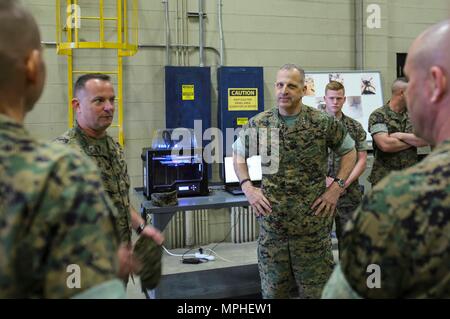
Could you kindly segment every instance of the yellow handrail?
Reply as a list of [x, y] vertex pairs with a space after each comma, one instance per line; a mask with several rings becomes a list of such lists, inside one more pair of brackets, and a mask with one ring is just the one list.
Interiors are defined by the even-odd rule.
[[72, 0], [74, 1], [75, 15], [75, 29], [74, 27], [75, 33], [75, 43], [77, 43], [79, 42], [78, 27], [79, 24], [78, 17], [80, 13], [78, 11], [78, 5], [77, 0]]
[[118, 117], [119, 137], [119, 141], [120, 145], [124, 145], [124, 138], [123, 125], [121, 125], [123, 122], [123, 78], [122, 73], [123, 65], [122, 61], [123, 57], [122, 56], [118, 56], [118, 70], [119, 74], [117, 78], [118, 82], [118, 92], [117, 96], [118, 108]]
[[100, 21], [100, 42], [102, 47], [103, 47], [104, 39], [104, 20], [103, 3], [104, 5], [103, 0], [100, 0], [100, 6], [99, 11], [100, 17], [99, 15]]
[[68, 116], [68, 128], [72, 128], [74, 124], [74, 117], [72, 104], [73, 94], [73, 84], [72, 86], [73, 78], [73, 61], [72, 50], [68, 55]]

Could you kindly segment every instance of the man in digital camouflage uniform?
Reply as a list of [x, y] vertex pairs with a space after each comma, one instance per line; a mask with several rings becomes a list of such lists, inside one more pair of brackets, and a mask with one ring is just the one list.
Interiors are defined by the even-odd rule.
[[121, 242], [126, 243], [131, 243], [131, 226], [140, 234], [154, 240], [159, 246], [163, 240], [162, 234], [155, 228], [145, 222], [131, 205], [129, 197], [130, 182], [122, 148], [106, 131], [112, 123], [115, 108], [114, 104], [115, 96], [114, 89], [109, 76], [104, 74], [87, 74], [79, 77], [74, 86], [74, 96], [72, 103], [78, 118], [75, 126], [56, 139], [56, 142], [67, 145], [90, 157], [95, 163], [99, 169], [105, 190], [113, 202], [119, 213], [118, 224]]
[[[14, 0], [0, 0], [0, 234], [0, 298], [66, 298], [70, 297], [91, 298], [106, 298], [125, 297], [125, 290], [122, 281], [117, 278], [120, 274], [117, 254], [119, 241], [115, 225], [116, 211], [104, 191], [95, 166], [72, 150], [56, 145], [40, 142], [34, 139], [23, 126], [24, 119], [41, 95], [45, 80], [45, 67], [38, 28], [32, 16]], [[126, 248], [118, 254], [128, 260]]]
[[[247, 199], [257, 214], [260, 226], [260, 236], [258, 242], [258, 260], [263, 298], [286, 298], [293, 297], [318, 298], [333, 268], [330, 233], [337, 200], [344, 189], [335, 182], [326, 190], [325, 181], [327, 169], [327, 147], [331, 148], [342, 157], [342, 164], [337, 176], [340, 180], [345, 180], [353, 168], [356, 158], [354, 143], [342, 125], [327, 114], [302, 104], [302, 98], [305, 93], [304, 78], [304, 71], [295, 65], [287, 64], [279, 69], [275, 86], [277, 106], [250, 119], [247, 127], [241, 132], [233, 147], [233, 157], [235, 170]], [[262, 189], [254, 187], [249, 179], [248, 170], [245, 159], [257, 153], [254, 142], [257, 136], [263, 171]], [[266, 129], [274, 129], [278, 134], [273, 135]]]
[[426, 146], [426, 142], [412, 134], [412, 127], [406, 106], [405, 93], [408, 84], [404, 78], [398, 78], [393, 83], [391, 89], [392, 95], [388, 103], [372, 112], [369, 118], [369, 130], [373, 139], [374, 161], [372, 169], [368, 181], [374, 186], [384, 177], [390, 172], [394, 170], [400, 170], [412, 166], [418, 162], [417, 147]]
[[417, 164], [405, 170], [392, 173], [378, 183], [355, 213], [351, 221], [346, 227], [344, 234], [344, 244], [348, 247], [343, 253], [340, 266], [337, 266], [323, 292], [323, 298], [353, 298], [357, 297], [372, 298], [450, 298], [450, 166], [450, 21], [446, 20], [428, 28], [413, 43], [409, 51], [405, 67], [405, 73], [409, 79], [406, 95], [414, 133], [435, 146], [431, 154]]
[[[336, 228], [340, 255], [343, 249], [342, 240], [343, 229], [353, 213], [360, 203], [362, 198], [362, 194], [358, 179], [364, 172], [366, 167], [367, 153], [368, 146], [366, 140], [366, 132], [360, 123], [344, 114], [342, 111], [343, 106], [346, 100], [344, 87], [340, 82], [332, 81], [326, 85], [324, 98], [327, 113], [334, 117], [344, 125], [348, 133], [355, 142], [355, 147], [357, 154], [357, 161], [355, 166], [349, 176], [346, 180], [344, 186], [345, 191], [338, 200], [337, 211], [335, 218]], [[328, 158], [327, 186], [330, 186], [336, 178], [341, 159], [342, 158], [330, 150]]]

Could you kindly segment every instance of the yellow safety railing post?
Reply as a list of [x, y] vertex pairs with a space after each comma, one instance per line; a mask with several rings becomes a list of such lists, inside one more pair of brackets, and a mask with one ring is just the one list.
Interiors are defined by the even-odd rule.
[[78, 29], [79, 23], [78, 18], [80, 15], [80, 13], [78, 11], [78, 5], [77, 0], [73, 0], [75, 16], [75, 24], [74, 28], [75, 34], [74, 38], [75, 42], [75, 46], [78, 44], [79, 40]]
[[72, 104], [73, 94], [73, 85], [72, 87], [73, 79], [73, 58], [72, 53], [71, 51], [68, 55], [68, 106], [68, 128], [72, 128], [74, 124], [74, 117]]
[[101, 47], [103, 47], [104, 41], [104, 19], [103, 0], [100, 0], [100, 8], [99, 12], [100, 24], [100, 43]]
[[[67, 20], [64, 22], [66, 23], [67, 33], [67, 37], [66, 42], [70, 43], [73, 42], [72, 39], [72, 27], [71, 25], [67, 25]], [[67, 13], [71, 13], [71, 11], [69, 12], [67, 11], [72, 9], [71, 8], [72, 4], [71, 0], [66, 0], [67, 5], [66, 8], [66, 15]]]
[[119, 44], [123, 44], [122, 39], [122, 1], [118, 1], [117, 6], [117, 37], [117, 43]]
[[[127, 30], [128, 23], [127, 18], [127, 9], [126, 11], [127, 5], [127, 0], [124, 0], [124, 4], [123, 19], [123, 25], [125, 26], [124, 30]], [[128, 43], [128, 32], [124, 32], [124, 43]]]
[[120, 145], [124, 145], [124, 141], [123, 122], [123, 85], [122, 66], [123, 68], [122, 59], [124, 59], [120, 56], [118, 56], [118, 72], [119, 74], [117, 78], [118, 80], [118, 119], [119, 141]]

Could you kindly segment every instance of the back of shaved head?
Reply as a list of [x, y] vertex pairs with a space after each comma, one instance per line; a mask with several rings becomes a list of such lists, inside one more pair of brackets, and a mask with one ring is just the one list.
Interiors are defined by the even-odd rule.
[[411, 47], [413, 54], [409, 54], [410, 63], [412, 63], [420, 69], [423, 70], [428, 70], [432, 65], [439, 66], [448, 71], [450, 67], [450, 48], [450, 20], [447, 19], [426, 29], [413, 43]]
[[40, 48], [40, 37], [38, 27], [32, 15], [20, 5], [17, 0], [0, 0], [0, 86], [0, 90], [4, 89], [7, 84], [11, 82], [11, 80], [16, 74], [16, 68], [19, 61], [23, 61], [32, 50]]
[[407, 106], [413, 127], [414, 133], [434, 145], [438, 144], [446, 139], [450, 138], [450, 127], [447, 122], [450, 116], [450, 20], [447, 19], [428, 28], [415, 39], [409, 50], [405, 65], [405, 73], [409, 79], [407, 93], [406, 91]]

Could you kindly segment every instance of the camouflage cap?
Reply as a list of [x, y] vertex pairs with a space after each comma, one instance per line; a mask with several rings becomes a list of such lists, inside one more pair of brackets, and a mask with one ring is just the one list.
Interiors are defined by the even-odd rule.
[[177, 193], [176, 189], [175, 190], [170, 192], [156, 193], [152, 193], [151, 196], [151, 201], [154, 206], [162, 207], [167, 206], [174, 206], [178, 204]]
[[161, 263], [162, 253], [161, 246], [157, 245], [151, 238], [140, 236], [135, 245], [134, 250], [134, 256], [142, 263], [142, 267], [136, 274], [140, 276], [141, 284], [143, 289], [151, 289], [155, 288], [158, 284], [160, 280], [161, 276]]

